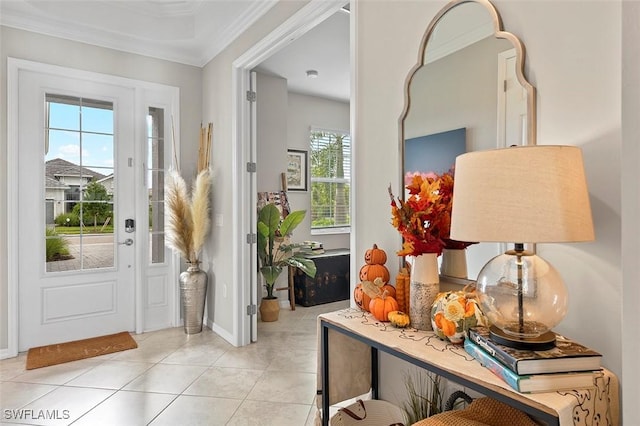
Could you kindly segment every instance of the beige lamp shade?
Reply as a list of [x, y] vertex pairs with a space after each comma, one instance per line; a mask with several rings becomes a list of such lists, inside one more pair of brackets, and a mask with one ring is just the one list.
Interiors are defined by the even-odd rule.
[[450, 235], [452, 239], [462, 241], [536, 243], [591, 241], [595, 238], [581, 149], [575, 146], [534, 145], [466, 153], [457, 157], [455, 165], [455, 177]]

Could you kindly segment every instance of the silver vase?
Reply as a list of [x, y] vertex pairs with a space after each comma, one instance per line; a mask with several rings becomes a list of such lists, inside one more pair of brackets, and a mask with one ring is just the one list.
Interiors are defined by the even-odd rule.
[[187, 271], [182, 272], [179, 277], [181, 298], [184, 321], [184, 330], [186, 334], [196, 334], [202, 331], [204, 311], [208, 279], [206, 272], [202, 271], [197, 264], [189, 264]]

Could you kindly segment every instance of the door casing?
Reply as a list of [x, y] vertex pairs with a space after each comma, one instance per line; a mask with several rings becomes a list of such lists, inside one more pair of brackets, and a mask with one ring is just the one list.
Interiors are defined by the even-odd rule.
[[[285, 22], [235, 60], [232, 65], [232, 86], [234, 90], [232, 96], [232, 140], [234, 142], [236, 162], [232, 179], [233, 188], [243, 188], [234, 192], [232, 201], [234, 217], [233, 232], [234, 236], [232, 249], [235, 262], [233, 266], [233, 282], [245, 283], [234, 288], [234, 297], [235, 303], [233, 309], [234, 325], [232, 345], [243, 346], [252, 342], [252, 329], [253, 317], [247, 313], [255, 301], [255, 289], [257, 289], [257, 270], [254, 266], [257, 255], [255, 244], [246, 243], [251, 240], [247, 236], [256, 234], [256, 224], [249, 212], [255, 210], [257, 203], [257, 193], [249, 188], [256, 188], [255, 173], [248, 173], [246, 165], [255, 158], [256, 148], [255, 141], [251, 137], [251, 106], [245, 94], [250, 90], [250, 72], [267, 58], [323, 21], [344, 6], [347, 2], [343, 0], [312, 0]], [[353, 46], [354, 18], [351, 17], [351, 45]], [[351, 245], [355, 243], [355, 227], [352, 226]], [[353, 98], [356, 86], [352, 80], [351, 88]], [[352, 107], [351, 117], [352, 125], [355, 113]], [[351, 263], [351, 274], [355, 269], [355, 262]], [[352, 58], [356, 51], [352, 48]], [[355, 75], [353, 68], [351, 74]]]

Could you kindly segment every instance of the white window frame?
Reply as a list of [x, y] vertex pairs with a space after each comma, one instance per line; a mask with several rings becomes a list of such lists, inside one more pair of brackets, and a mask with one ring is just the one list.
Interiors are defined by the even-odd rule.
[[[309, 136], [315, 132], [322, 132], [346, 135], [349, 139], [349, 163], [348, 178], [337, 179], [337, 178], [313, 177], [311, 168], [309, 165], [310, 175], [310, 193], [314, 182], [327, 183], [345, 183], [349, 185], [349, 199], [348, 197], [350, 225], [318, 227], [311, 227], [311, 235], [322, 235], [347, 234], [351, 232], [351, 219], [352, 221], [351, 211], [352, 171], [352, 139], [350, 130], [341, 130], [333, 129], [317, 126], [311, 126], [309, 130]], [[309, 157], [311, 157], [313, 149], [309, 146]], [[312, 209], [311, 204], [309, 209]]]

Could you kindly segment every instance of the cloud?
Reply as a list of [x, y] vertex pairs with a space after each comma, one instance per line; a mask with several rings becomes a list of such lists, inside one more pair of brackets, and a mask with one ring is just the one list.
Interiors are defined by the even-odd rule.
[[[79, 145], [75, 144], [70, 144], [66, 145], [63, 145], [58, 148], [58, 152], [62, 155], [66, 157], [67, 156], [78, 157], [80, 153], [80, 149]], [[87, 154], [86, 149], [83, 153], [84, 156], [88, 155]]]

